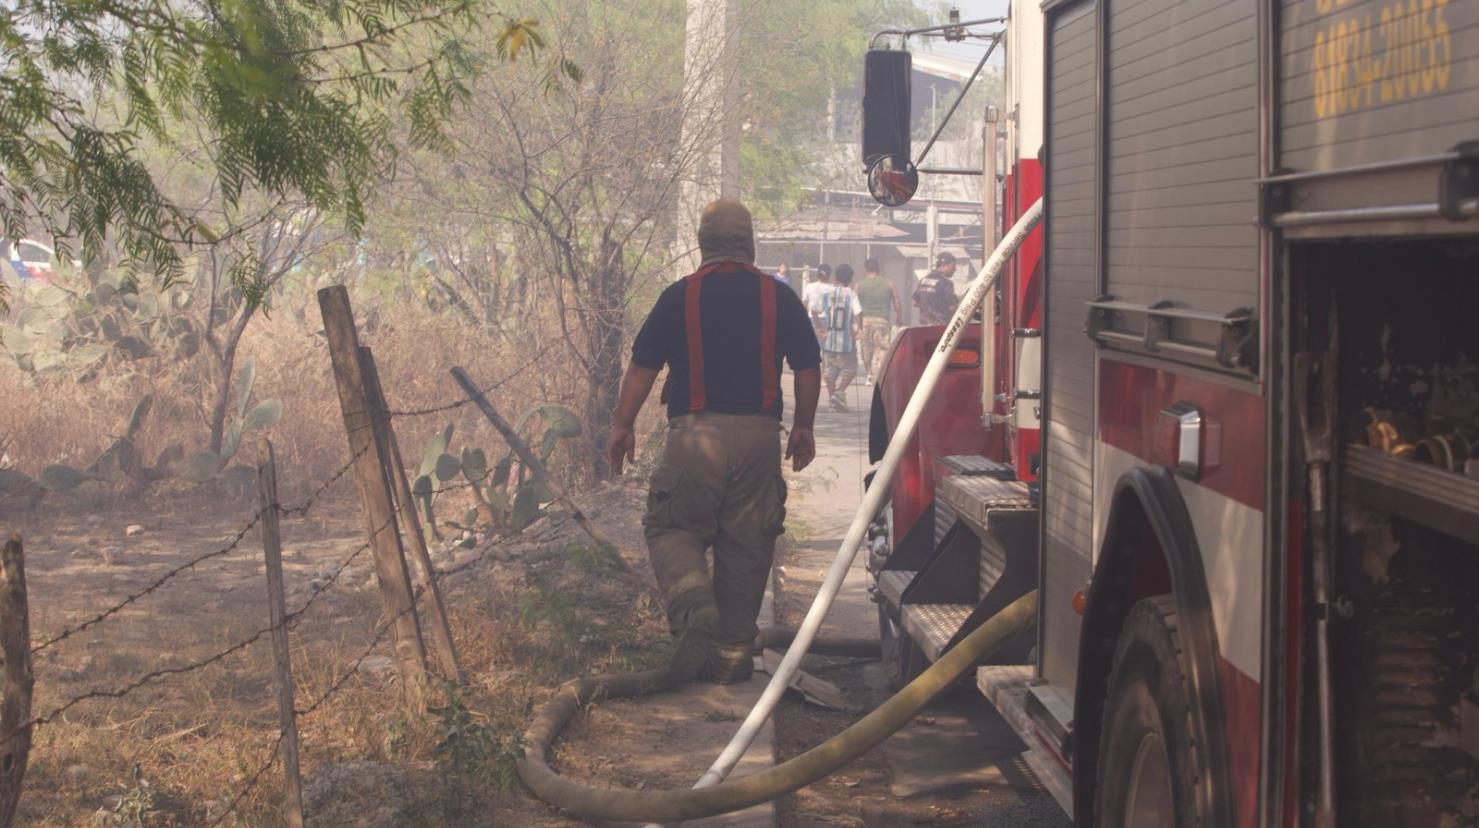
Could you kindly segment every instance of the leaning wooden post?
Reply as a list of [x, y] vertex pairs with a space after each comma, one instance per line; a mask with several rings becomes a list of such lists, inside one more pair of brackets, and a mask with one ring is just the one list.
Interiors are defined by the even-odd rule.
[[388, 413], [388, 409], [371, 349], [365, 345], [358, 350], [378, 440], [387, 447], [390, 463], [388, 471], [398, 509], [398, 516], [410, 541], [412, 559], [420, 575], [425, 594], [430, 596], [430, 640], [445, 678], [460, 684], [465, 680], [456, 651], [447, 614], [406, 473], [396, 437]]
[[597, 552], [606, 554], [612, 564], [621, 571], [629, 571], [617, 549], [577, 506], [573, 500], [551, 477], [546, 466], [517, 433], [496, 411], [483, 393], [461, 367], [452, 367], [451, 373], [468, 397], [482, 412], [524, 464], [533, 471], [537, 479], [543, 479], [548, 490], [572, 515], [579, 525], [597, 546]]
[[278, 501], [275, 458], [270, 442], [264, 439], [259, 446], [258, 483], [270, 622], [271, 626], [281, 733], [280, 751], [284, 774], [284, 819], [289, 828], [304, 828], [302, 791], [294, 701], [294, 685], [292, 675], [286, 614], [280, 528], [280, 505]]
[[27, 766], [32, 733], [31, 712], [33, 681], [27, 595], [22, 541], [19, 534], [10, 534], [0, 553], [0, 651], [3, 655], [3, 699], [0, 703], [0, 828], [7, 828], [12, 824], [21, 794], [23, 780]]
[[386, 619], [394, 628], [394, 650], [407, 702], [420, 708], [426, 684], [426, 655], [388, 480], [388, 452], [377, 438], [359, 359], [357, 334], [347, 291], [342, 285], [320, 289], [318, 296], [351, 454], [354, 459], [354, 474], [364, 506], [368, 538], [373, 551]]

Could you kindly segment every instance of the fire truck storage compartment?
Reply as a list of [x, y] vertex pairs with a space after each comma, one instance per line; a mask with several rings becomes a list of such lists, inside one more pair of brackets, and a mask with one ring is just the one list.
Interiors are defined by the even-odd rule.
[[1308, 322], [1307, 350], [1328, 348], [1329, 320], [1336, 319], [1338, 445], [1333, 464], [1338, 495], [1332, 638], [1336, 720], [1336, 755], [1352, 760], [1337, 762], [1340, 809], [1355, 825], [1472, 825], [1479, 821], [1479, 240], [1468, 238], [1299, 244], [1291, 247], [1291, 272], [1303, 287], [1304, 307], [1295, 327]]

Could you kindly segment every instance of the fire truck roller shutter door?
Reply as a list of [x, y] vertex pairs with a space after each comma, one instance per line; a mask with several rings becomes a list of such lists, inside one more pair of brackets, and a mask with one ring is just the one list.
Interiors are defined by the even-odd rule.
[[1081, 819], [1092, 817], [1100, 771], [1100, 740], [1115, 654], [1132, 609], [1140, 599], [1171, 593], [1182, 655], [1177, 669], [1186, 677], [1191, 739], [1205, 748], [1196, 758], [1201, 770], [1196, 790], [1198, 811], [1209, 826], [1233, 825], [1220, 684], [1218, 680], [1219, 653], [1205, 572], [1189, 514], [1170, 472], [1159, 466], [1129, 470], [1116, 484], [1103, 545], [1099, 552], [1083, 619], [1076, 688], [1073, 755], [1075, 812]]

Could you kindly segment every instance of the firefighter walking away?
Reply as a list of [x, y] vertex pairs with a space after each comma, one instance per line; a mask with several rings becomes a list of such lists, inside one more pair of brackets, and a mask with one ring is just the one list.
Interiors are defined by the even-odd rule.
[[[644, 528], [652, 566], [665, 599], [670, 629], [677, 640], [671, 671], [684, 682], [703, 677], [723, 684], [747, 681], [752, 673], [756, 623], [785, 514], [786, 485], [782, 476], [781, 426], [784, 404], [780, 378], [783, 360], [794, 373], [795, 408], [784, 454], [798, 472], [815, 458], [813, 426], [820, 388], [820, 350], [805, 308], [791, 290], [778, 290], [774, 279], [754, 267], [754, 236], [750, 212], [738, 201], [723, 198], [708, 205], [701, 213], [698, 238], [702, 259], [699, 269], [665, 289], [641, 328], [623, 381], [607, 452], [616, 473], [635, 456], [634, 421], [661, 370], [669, 369], [662, 394], [669, 419], [669, 433], [661, 464], [651, 478]], [[706, 557], [713, 550], [712, 576]]]

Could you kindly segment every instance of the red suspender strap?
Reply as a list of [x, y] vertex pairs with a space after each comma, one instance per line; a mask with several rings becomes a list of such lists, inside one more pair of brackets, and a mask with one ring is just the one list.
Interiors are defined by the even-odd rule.
[[760, 412], [766, 414], [777, 413], [776, 409], [779, 380], [776, 362], [777, 324], [777, 291], [775, 279], [769, 275], [750, 268], [758, 275], [760, 288], [760, 313], [761, 403]]
[[[684, 319], [688, 358], [689, 400], [689, 412], [699, 412], [706, 408], [706, 392], [700, 297], [702, 280], [724, 263], [713, 263], [686, 277]], [[774, 278], [751, 266], [741, 265], [759, 278], [760, 310], [761, 413], [773, 413], [776, 409], [779, 381], [776, 362], [777, 326], [777, 290]]]
[[714, 270], [717, 265], [708, 265], [688, 276], [685, 291], [685, 329], [689, 369], [689, 412], [702, 411], [706, 406], [706, 394], [700, 296], [702, 279]]

